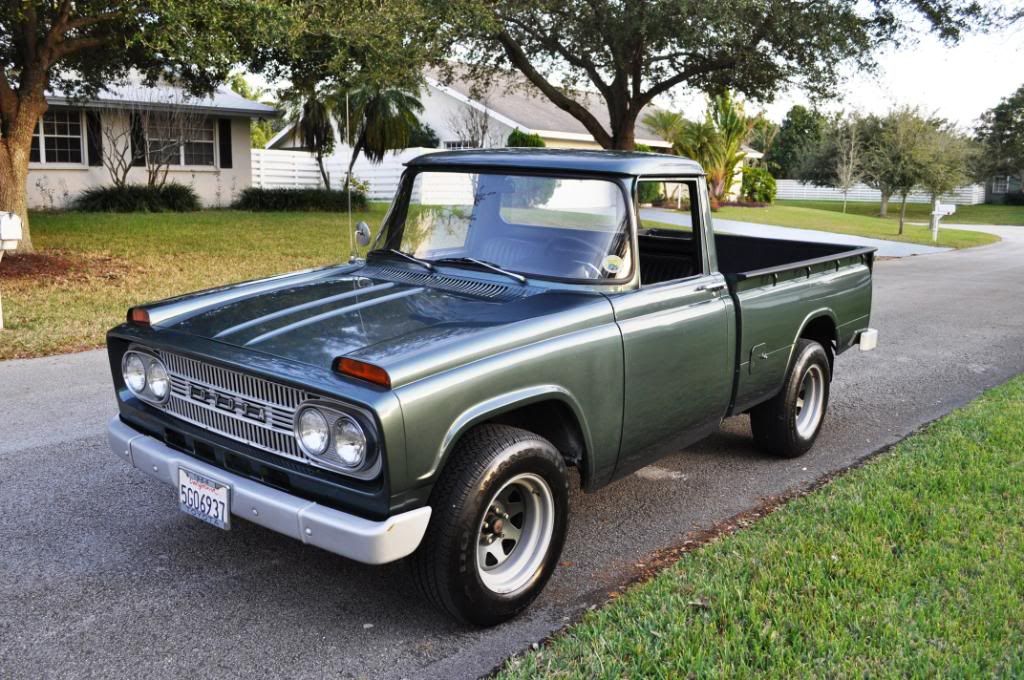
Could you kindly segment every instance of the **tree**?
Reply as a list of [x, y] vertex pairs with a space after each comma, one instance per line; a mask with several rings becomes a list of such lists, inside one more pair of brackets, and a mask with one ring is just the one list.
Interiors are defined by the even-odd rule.
[[523, 148], [541, 148], [546, 147], [546, 144], [541, 136], [535, 133], [527, 133], [517, 128], [510, 132], [506, 141], [506, 147]]
[[[360, 153], [364, 153], [369, 161], [376, 164], [382, 162], [388, 151], [407, 148], [413, 133], [419, 125], [417, 114], [422, 112], [423, 107], [412, 88], [363, 86], [344, 93], [336, 93], [334, 107], [339, 129], [347, 129], [347, 143], [353, 148], [346, 178], [346, 188], [350, 182], [354, 165]], [[347, 107], [345, 103], [346, 93], [348, 98]]]
[[837, 120], [834, 127], [835, 151], [834, 165], [835, 169], [836, 185], [843, 193], [843, 213], [847, 211], [847, 199], [850, 189], [861, 180], [861, 142], [859, 133], [860, 125], [857, 115], [852, 115], [847, 118]]
[[[459, 108], [448, 115], [446, 121], [449, 128], [461, 143], [472, 148], [483, 148], [501, 146], [502, 140], [499, 133], [491, 128], [491, 115], [485, 110], [467, 106]], [[480, 102], [486, 107], [488, 101], [484, 99]]]
[[298, 84], [289, 89], [282, 98], [289, 107], [289, 115], [299, 139], [301, 147], [312, 154], [317, 163], [325, 189], [330, 189], [330, 179], [324, 160], [333, 153], [336, 141], [332, 121], [334, 113], [332, 109], [333, 98], [319, 89], [315, 84]]
[[971, 178], [971, 170], [974, 166], [978, 155], [976, 143], [947, 122], [935, 122], [925, 140], [924, 153], [924, 170], [920, 183], [921, 187], [929, 193], [933, 203], [942, 196], [969, 182]]
[[409, 141], [409, 147], [436, 148], [440, 147], [440, 140], [436, 132], [430, 125], [418, 120], [416, 127], [412, 130]]
[[[235, 73], [229, 80], [229, 87], [237, 94], [252, 101], [258, 101], [273, 106], [278, 105], [268, 98], [266, 89], [252, 86], [243, 74]], [[265, 119], [259, 119], [251, 123], [250, 134], [252, 148], [263, 149], [278, 131], [271, 120]]]
[[798, 166], [795, 178], [811, 182], [817, 186], [826, 186], [839, 188], [843, 194], [843, 213], [847, 208], [847, 196], [851, 188], [862, 180], [864, 147], [862, 131], [862, 119], [856, 114], [834, 116], [827, 121], [822, 137], [815, 148], [806, 152]]
[[976, 138], [983, 146], [985, 153], [979, 156], [976, 172], [978, 178], [986, 180], [995, 174], [1007, 174], [1016, 175], [1024, 181], [1024, 85], [1004, 99], [997, 105], [983, 114], [976, 130]]
[[20, 250], [33, 250], [27, 213], [26, 184], [32, 138], [39, 120], [47, 109], [46, 91], [54, 88], [72, 96], [86, 96], [136, 70], [150, 81], [173, 76], [195, 91], [208, 91], [224, 78], [239, 54], [262, 40], [265, 28], [274, 22], [275, 6], [262, 0], [240, 0], [230, 5], [216, 0], [7, 0], [0, 4], [0, 210], [16, 212], [22, 218], [25, 232]]
[[883, 187], [883, 215], [888, 196], [899, 196], [901, 201], [898, 233], [902, 235], [904, 231], [907, 197], [914, 188], [920, 185], [926, 176], [931, 136], [937, 125], [936, 121], [925, 119], [916, 108], [904, 107], [892, 111], [872, 124], [873, 134], [867, 141], [864, 163], [865, 177], [876, 186]]
[[783, 120], [773, 146], [767, 153], [765, 161], [769, 169], [776, 177], [801, 179], [806, 168], [809, 156], [820, 148], [827, 124], [827, 118], [818, 111], [799, 105], [794, 105]]
[[766, 155], [770, 153], [773, 148], [776, 139], [780, 131], [780, 126], [767, 118], [764, 113], [760, 113], [754, 119], [750, 136], [748, 143], [752, 148]]
[[[780, 87], [796, 84], [816, 95], [831, 94], [845, 62], [870, 68], [874, 46], [900, 40], [920, 13], [943, 38], [955, 41], [963, 31], [992, 19], [979, 0], [869, 0], [864, 8], [847, 0], [738, 0], [724, 4], [687, 0], [648, 0], [644, 2], [601, 0], [428, 0], [438, 14], [447, 17], [448, 40], [460, 46], [459, 55], [472, 63], [475, 79], [493, 77], [497, 67], [510, 66], [519, 71], [546, 97], [578, 120], [603, 148], [632, 150], [635, 143], [635, 124], [642, 111], [657, 97], [681, 85], [716, 94], [730, 88], [750, 99], [769, 100]], [[607, 123], [587, 106], [582, 94], [590, 90], [600, 93], [608, 113]]]

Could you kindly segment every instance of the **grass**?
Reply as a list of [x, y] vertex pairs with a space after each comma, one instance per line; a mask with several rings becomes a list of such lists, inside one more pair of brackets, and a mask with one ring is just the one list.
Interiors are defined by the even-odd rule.
[[[956, 214], [942, 219], [952, 224], [982, 224], [1024, 226], [1024, 206], [982, 204], [956, 207]], [[778, 201], [779, 205], [799, 207], [807, 207], [819, 210], [842, 213], [842, 203], [838, 201]], [[880, 204], [876, 202], [848, 202], [847, 214], [875, 217], [879, 214]], [[926, 204], [907, 204], [907, 220], [919, 222], [929, 222], [931, 206]], [[899, 204], [891, 201], [886, 221], [898, 222]]]
[[636, 677], [1024, 677], [1024, 377], [1019, 377], [899, 444], [889, 453], [782, 507], [756, 524], [691, 553], [652, 580], [631, 589], [607, 607], [592, 612], [545, 647], [507, 663], [499, 678], [550, 677], [611, 678]]
[[[195, 290], [345, 260], [349, 252], [349, 235], [345, 213], [259, 213], [223, 210], [184, 214], [104, 214], [88, 213], [31, 214], [32, 236], [39, 252], [38, 261], [19, 263], [16, 257], [6, 256], [0, 266], [0, 281], [6, 329], [0, 333], [0, 359], [45, 355], [102, 346], [105, 331], [121, 322], [129, 305]], [[376, 203], [366, 212], [354, 213], [353, 220], [366, 220], [375, 230], [387, 207]]]
[[938, 242], [933, 242], [927, 226], [905, 225], [905, 232], [902, 236], [898, 234], [898, 222], [872, 216], [869, 211], [863, 214], [854, 212], [844, 214], [835, 210], [835, 206], [824, 202], [778, 202], [768, 207], [758, 208], [724, 207], [714, 214], [715, 218], [855, 235], [902, 242], [960, 248], [982, 245], [999, 241], [998, 237], [986, 233], [963, 230], [941, 228]]

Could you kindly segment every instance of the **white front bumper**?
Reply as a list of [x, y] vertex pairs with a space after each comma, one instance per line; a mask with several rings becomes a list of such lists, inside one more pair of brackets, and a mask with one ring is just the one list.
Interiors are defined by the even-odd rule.
[[180, 465], [229, 486], [231, 514], [280, 533], [348, 558], [370, 564], [383, 564], [409, 555], [417, 548], [423, 537], [431, 514], [431, 507], [424, 507], [402, 513], [378, 522], [359, 517], [300, 498], [210, 465], [171, 448], [157, 439], [140, 433], [114, 417], [108, 425], [108, 437], [113, 452], [140, 470], [171, 486], [176, 486]]

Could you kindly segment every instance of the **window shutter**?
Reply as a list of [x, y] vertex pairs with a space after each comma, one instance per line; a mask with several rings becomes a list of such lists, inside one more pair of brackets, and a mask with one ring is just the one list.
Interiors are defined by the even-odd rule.
[[218, 119], [218, 141], [220, 168], [232, 168], [231, 120], [224, 118]]
[[138, 113], [130, 113], [130, 124], [131, 128], [130, 133], [132, 162], [132, 166], [141, 167], [145, 166], [145, 137], [141, 119]]
[[87, 154], [89, 166], [102, 166], [103, 142], [102, 137], [101, 120], [99, 112], [93, 111], [87, 111], [86, 116], [87, 138]]

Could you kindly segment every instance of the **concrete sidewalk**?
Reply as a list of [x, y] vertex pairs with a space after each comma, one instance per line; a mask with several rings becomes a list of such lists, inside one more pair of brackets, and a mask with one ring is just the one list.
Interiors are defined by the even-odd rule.
[[[950, 250], [949, 248], [936, 247], [820, 231], [776, 226], [713, 218], [714, 229], [723, 233], [788, 240], [876, 247], [878, 257], [905, 257], [915, 255], [933, 254]], [[690, 224], [689, 217], [677, 211], [653, 208], [641, 209], [641, 218], [686, 226]]]

